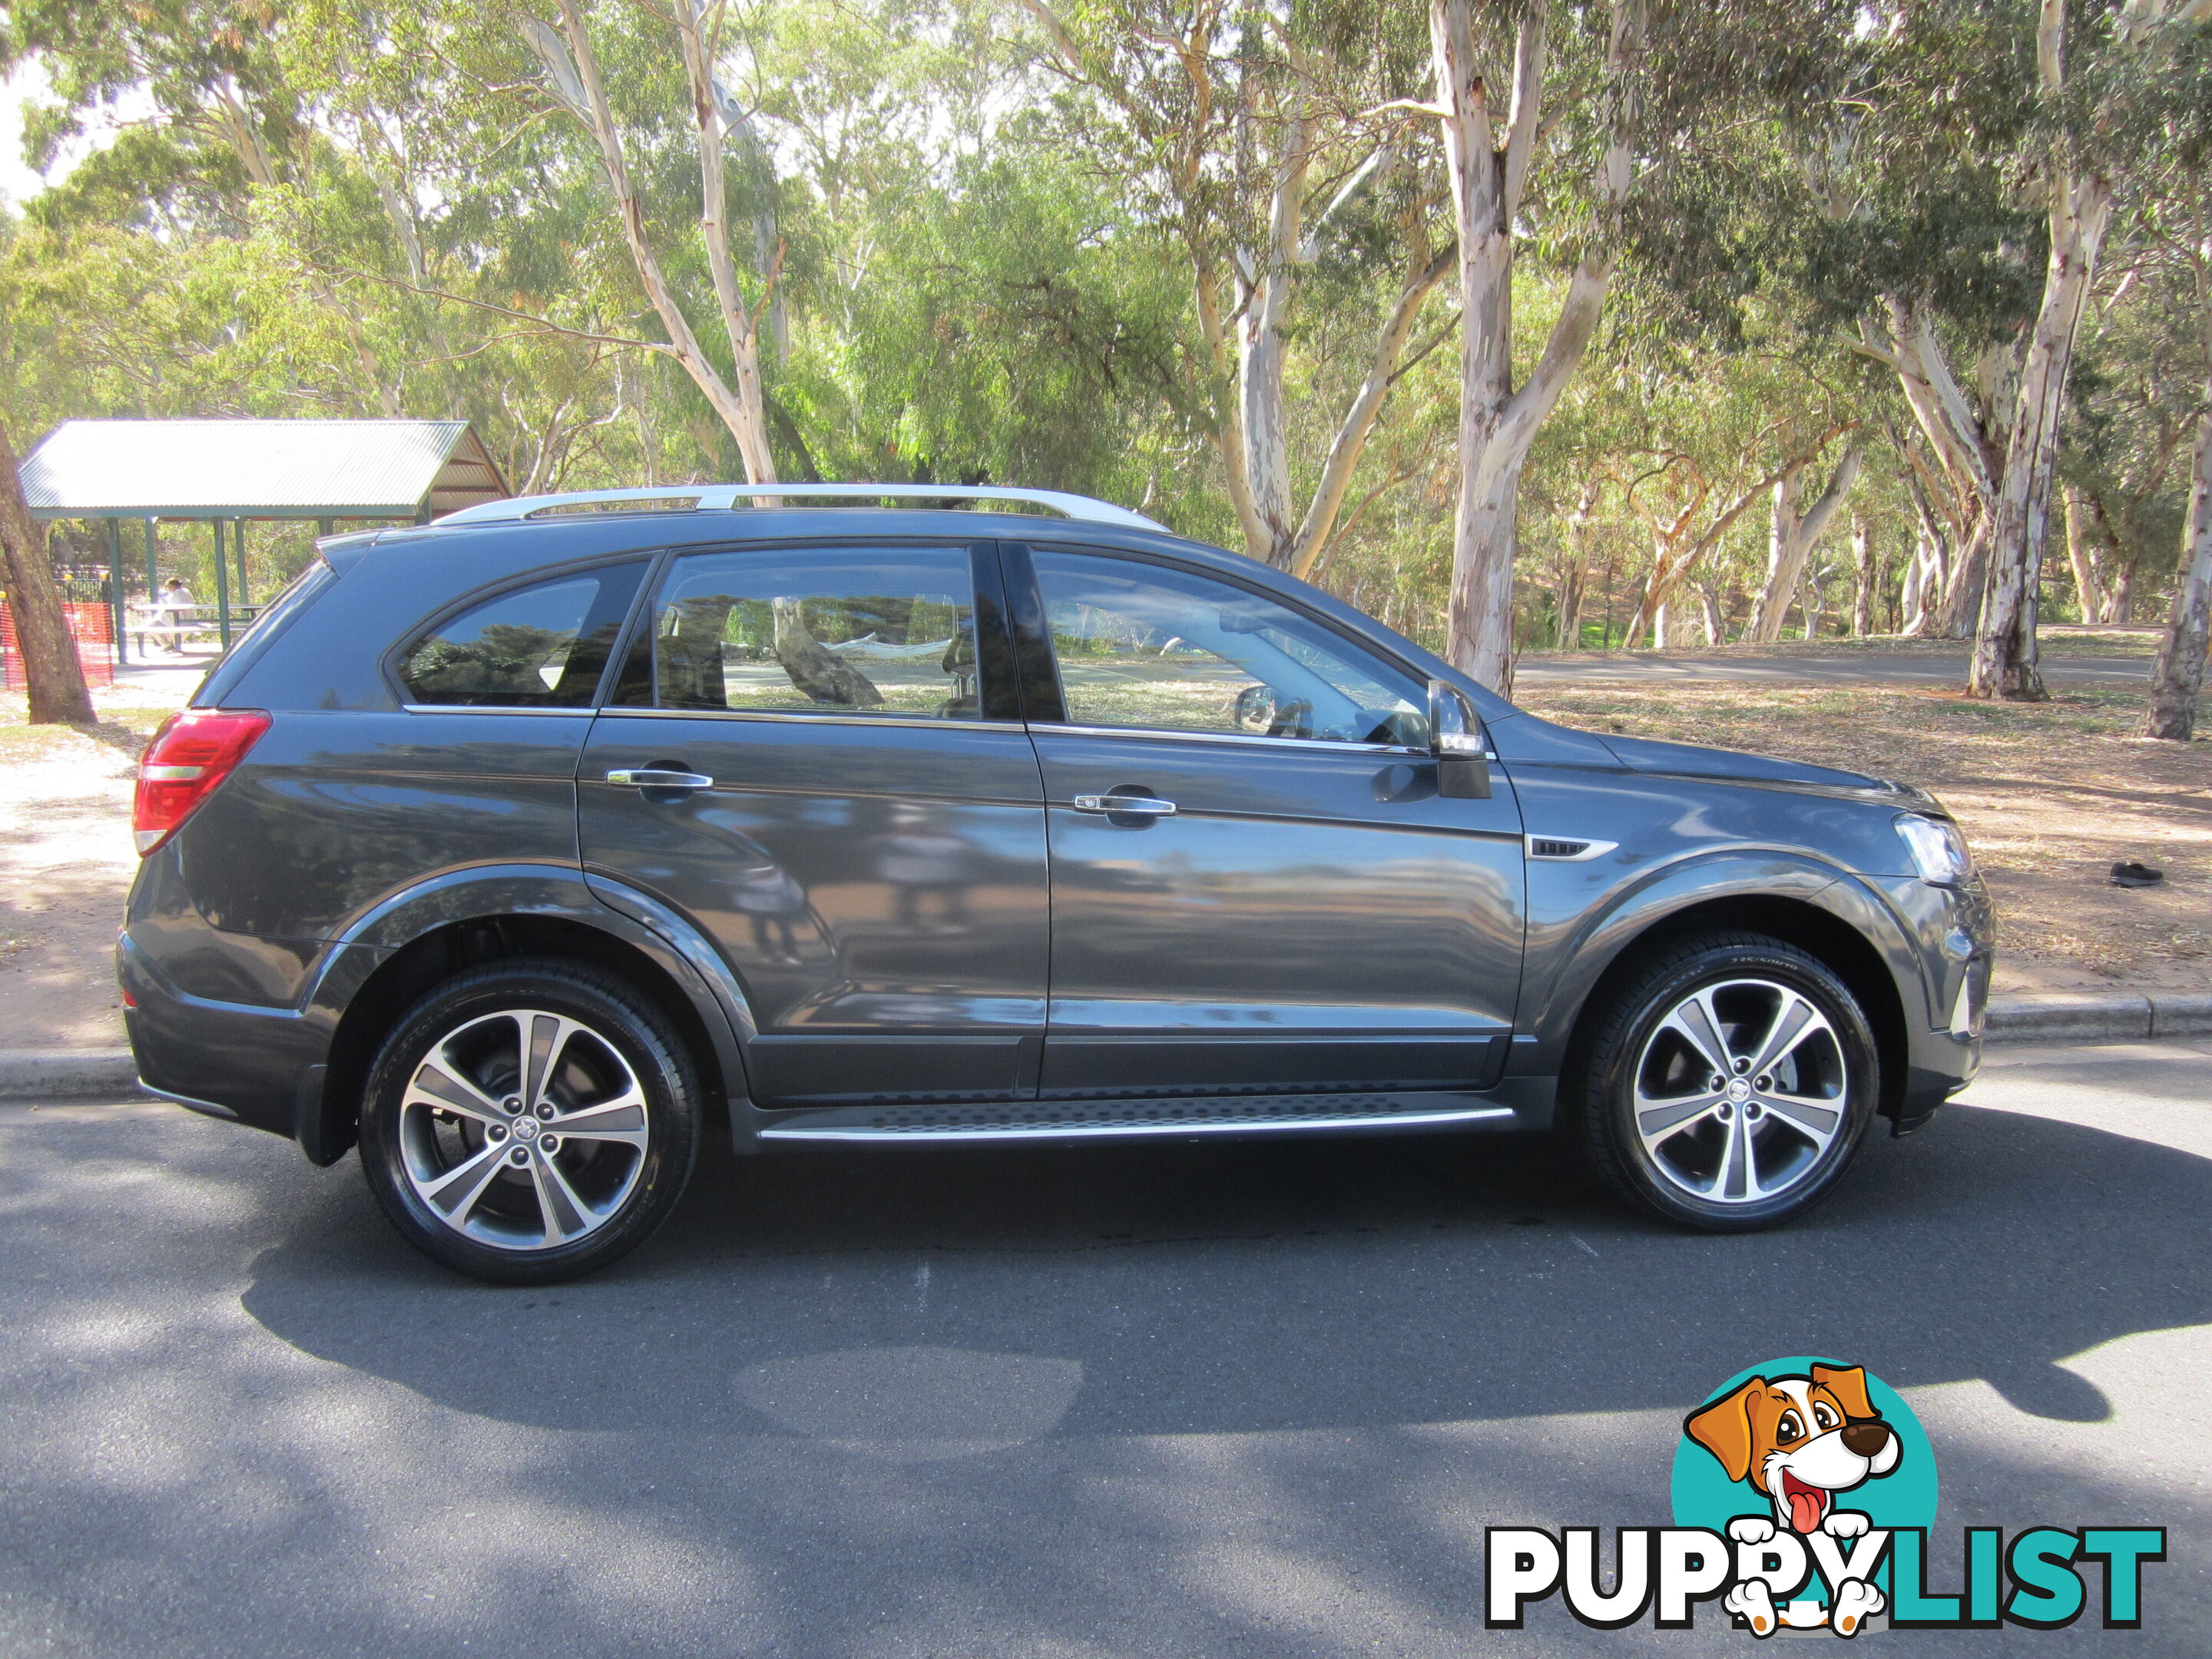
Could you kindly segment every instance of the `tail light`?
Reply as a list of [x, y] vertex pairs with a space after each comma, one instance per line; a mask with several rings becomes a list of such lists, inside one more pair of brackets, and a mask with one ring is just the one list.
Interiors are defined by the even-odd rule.
[[139, 854], [145, 857], [166, 842], [233, 770], [270, 725], [270, 715], [259, 710], [188, 710], [171, 718], [160, 728], [142, 757], [135, 792], [133, 818], [134, 837]]

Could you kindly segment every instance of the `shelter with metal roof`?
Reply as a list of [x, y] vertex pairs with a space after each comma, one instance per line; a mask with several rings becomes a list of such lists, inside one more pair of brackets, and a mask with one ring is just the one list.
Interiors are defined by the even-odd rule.
[[[489, 451], [465, 420], [75, 420], [60, 424], [23, 459], [19, 471], [33, 519], [106, 520], [110, 553], [109, 580], [118, 649], [126, 632], [120, 526], [128, 519], [145, 525], [149, 604], [158, 586], [156, 524], [161, 521], [205, 521], [214, 535], [218, 628], [227, 647], [234, 620], [253, 610], [246, 586], [246, 524], [250, 520], [313, 520], [328, 534], [337, 520], [415, 521], [503, 499], [510, 492]], [[233, 603], [226, 538], [234, 544], [239, 592]]]

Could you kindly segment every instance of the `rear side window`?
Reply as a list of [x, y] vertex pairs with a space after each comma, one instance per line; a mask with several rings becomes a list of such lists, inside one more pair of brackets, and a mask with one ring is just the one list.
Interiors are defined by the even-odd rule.
[[500, 594], [430, 629], [408, 645], [398, 669], [410, 703], [423, 705], [529, 708], [580, 708], [589, 706], [646, 566], [641, 562], [571, 574]]
[[218, 707], [267, 648], [337, 577], [329, 564], [318, 556], [281, 594], [268, 605], [211, 672], [193, 699], [195, 707]]
[[975, 586], [966, 549], [849, 547], [734, 550], [690, 556], [672, 563], [653, 605], [650, 628], [640, 641], [638, 672], [626, 674], [617, 701], [688, 709], [897, 715], [958, 720], [981, 717]]

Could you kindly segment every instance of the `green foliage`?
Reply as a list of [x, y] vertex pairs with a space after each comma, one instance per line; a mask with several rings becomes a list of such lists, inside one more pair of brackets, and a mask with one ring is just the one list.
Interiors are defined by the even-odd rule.
[[[1084, 69], [1073, 74], [1036, 9], [1010, 0], [747, 0], [729, 9], [720, 76], [737, 113], [724, 203], [745, 304], [762, 317], [772, 447], [784, 477], [1032, 483], [1124, 500], [1188, 534], [1238, 545], [1217, 441], [1234, 396], [1235, 250], [1259, 245], [1296, 73], [1312, 88], [1307, 214], [1316, 216], [1382, 147], [1388, 157], [1300, 263], [1283, 323], [1291, 483], [1305, 500], [1413, 252], [1441, 247], [1452, 232], [1432, 123], [1405, 106], [1431, 98], [1426, 9], [1396, 0], [1291, 0], [1265, 11], [1087, 0], [1056, 9]], [[73, 415], [460, 416], [476, 422], [517, 490], [738, 477], [736, 448], [703, 396], [663, 353], [591, 137], [556, 96], [515, 1], [20, 0], [0, 20], [0, 66], [38, 58], [55, 90], [26, 126], [33, 161], [133, 112], [60, 183], [0, 223], [0, 367], [20, 440]], [[2036, 161], [2057, 144], [2119, 175], [2123, 216], [2071, 386], [2064, 476], [2103, 502], [2117, 551], [2153, 584], [2172, 561], [2184, 473], [2170, 453], [2203, 395], [2206, 324], [2189, 247], [2212, 216], [2212, 28], [2172, 25], [2131, 70], [2108, 49], [2114, 6], [2078, 7], [2073, 90], [2051, 107], [2036, 98], [2029, 0], [1865, 7], [1852, 0], [1654, 0], [1638, 130], [1639, 182], [1601, 340], [1530, 454], [1522, 483], [1523, 640], [1549, 644], [1571, 562], [1589, 583], [1577, 639], [1616, 643], [1653, 555], [1653, 520], [1741, 495], [1791, 449], [1847, 428], [1870, 453], [1855, 501], [1894, 574], [1916, 532], [1895, 434], [1911, 431], [1892, 375], [1857, 349], [1861, 322], [1892, 293], [1914, 292], [1955, 362], [2012, 340], [2035, 304], [2045, 254]], [[1449, 283], [1428, 300], [1315, 578], [1416, 637], [1439, 643], [1448, 581], [1459, 364]], [[669, 281], [710, 356], [728, 371], [699, 219], [694, 116], [666, 15], [644, 0], [592, 0], [588, 23]], [[1593, 225], [1587, 173], [1557, 165], [1534, 171], [1516, 297], [1516, 368], [1527, 374]], [[1560, 157], [1589, 153], [1607, 10], [1557, 3], [1550, 50], [1565, 85], [1542, 140]], [[1698, 574], [1739, 626], [1765, 561], [1765, 513], [1735, 520]], [[1814, 560], [1814, 590], [1832, 615], [1850, 587], [1840, 527]], [[1158, 44], [1212, 15], [1202, 75]], [[1193, 283], [1221, 272], [1224, 335], [1209, 342]], [[305, 545], [256, 531], [271, 577]], [[745, 643], [767, 649], [764, 620], [732, 614]]]

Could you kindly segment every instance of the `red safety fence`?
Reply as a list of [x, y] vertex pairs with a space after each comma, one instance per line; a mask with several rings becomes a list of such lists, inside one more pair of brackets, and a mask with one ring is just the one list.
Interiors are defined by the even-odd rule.
[[[105, 603], [64, 603], [63, 608], [88, 685], [97, 689], [114, 684], [115, 652], [112, 612]], [[27, 679], [11, 609], [6, 601], [0, 601], [0, 684], [11, 692], [27, 689]]]

